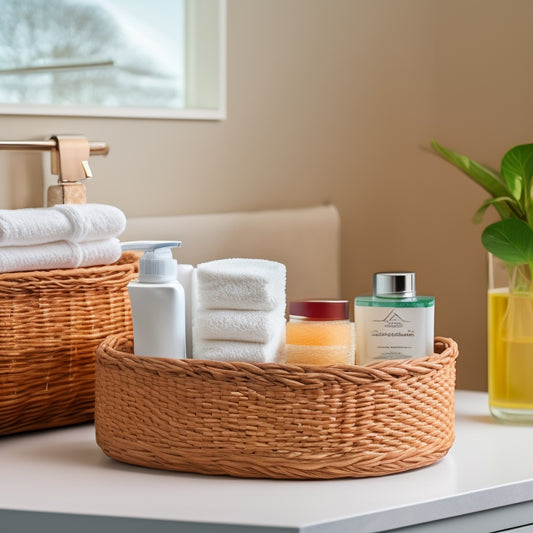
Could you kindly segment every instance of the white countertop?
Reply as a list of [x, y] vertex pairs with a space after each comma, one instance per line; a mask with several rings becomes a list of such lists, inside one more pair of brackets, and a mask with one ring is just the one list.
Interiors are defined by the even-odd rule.
[[[468, 515], [499, 507], [499, 513], [484, 513], [494, 525], [499, 519], [504, 526], [533, 523], [533, 426], [504, 426], [490, 418], [486, 393], [458, 391], [456, 395], [456, 441], [448, 455], [434, 465], [410, 472], [375, 478], [310, 481], [259, 480], [186, 474], [154, 470], [118, 463], [106, 457], [96, 444], [92, 424], [0, 437], [0, 531], [25, 531], [35, 524], [40, 532], [85, 531], [184, 531], [204, 532], [221, 531], [380, 531], [456, 517], [462, 520]], [[515, 506], [507, 509], [514, 518], [509, 523], [505, 513], [507, 506]], [[150, 519], [149, 527], [139, 519]]]

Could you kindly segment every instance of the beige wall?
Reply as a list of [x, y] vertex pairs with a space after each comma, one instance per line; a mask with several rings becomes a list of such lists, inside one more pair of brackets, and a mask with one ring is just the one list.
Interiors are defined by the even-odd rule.
[[[533, 2], [521, 0], [228, 0], [228, 119], [221, 122], [25, 117], [0, 117], [1, 139], [42, 138], [53, 133], [83, 133], [93, 140], [106, 140], [112, 148], [109, 157], [91, 159], [96, 178], [89, 186], [89, 200], [116, 204], [129, 215], [196, 213], [313, 205], [327, 201], [337, 204], [343, 221], [343, 292], [347, 298], [370, 291], [373, 271], [392, 269], [415, 269], [420, 292], [437, 296], [437, 334], [454, 337], [459, 343], [458, 387], [481, 389], [486, 388], [485, 295], [486, 280], [485, 255], [479, 239], [482, 227], [471, 225], [471, 216], [484, 198], [483, 191], [424, 149], [432, 138], [488, 164], [497, 165], [505, 150], [514, 144], [532, 141], [533, 73], [531, 66]], [[0, 154], [0, 207], [14, 208], [40, 204], [40, 158], [35, 154]]]

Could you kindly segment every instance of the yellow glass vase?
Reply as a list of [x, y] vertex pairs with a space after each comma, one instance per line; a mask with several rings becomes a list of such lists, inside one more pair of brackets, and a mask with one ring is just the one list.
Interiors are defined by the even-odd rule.
[[488, 323], [488, 354], [489, 402], [491, 413], [499, 421], [511, 423], [533, 423], [533, 295], [528, 264], [511, 267], [489, 254]]

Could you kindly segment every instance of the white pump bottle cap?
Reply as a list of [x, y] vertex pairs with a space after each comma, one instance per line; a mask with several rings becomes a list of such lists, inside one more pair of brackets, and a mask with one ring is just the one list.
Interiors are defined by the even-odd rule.
[[171, 248], [180, 247], [182, 241], [130, 241], [121, 243], [122, 250], [134, 250], [145, 251], [139, 262], [139, 282], [144, 283], [163, 283], [177, 280], [177, 262], [172, 255]]

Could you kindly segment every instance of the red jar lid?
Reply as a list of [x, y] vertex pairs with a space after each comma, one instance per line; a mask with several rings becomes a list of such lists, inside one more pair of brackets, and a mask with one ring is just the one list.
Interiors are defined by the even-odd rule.
[[303, 301], [293, 301], [289, 303], [289, 315], [296, 316], [310, 320], [345, 320], [349, 319], [349, 302], [346, 300], [307, 300]]

